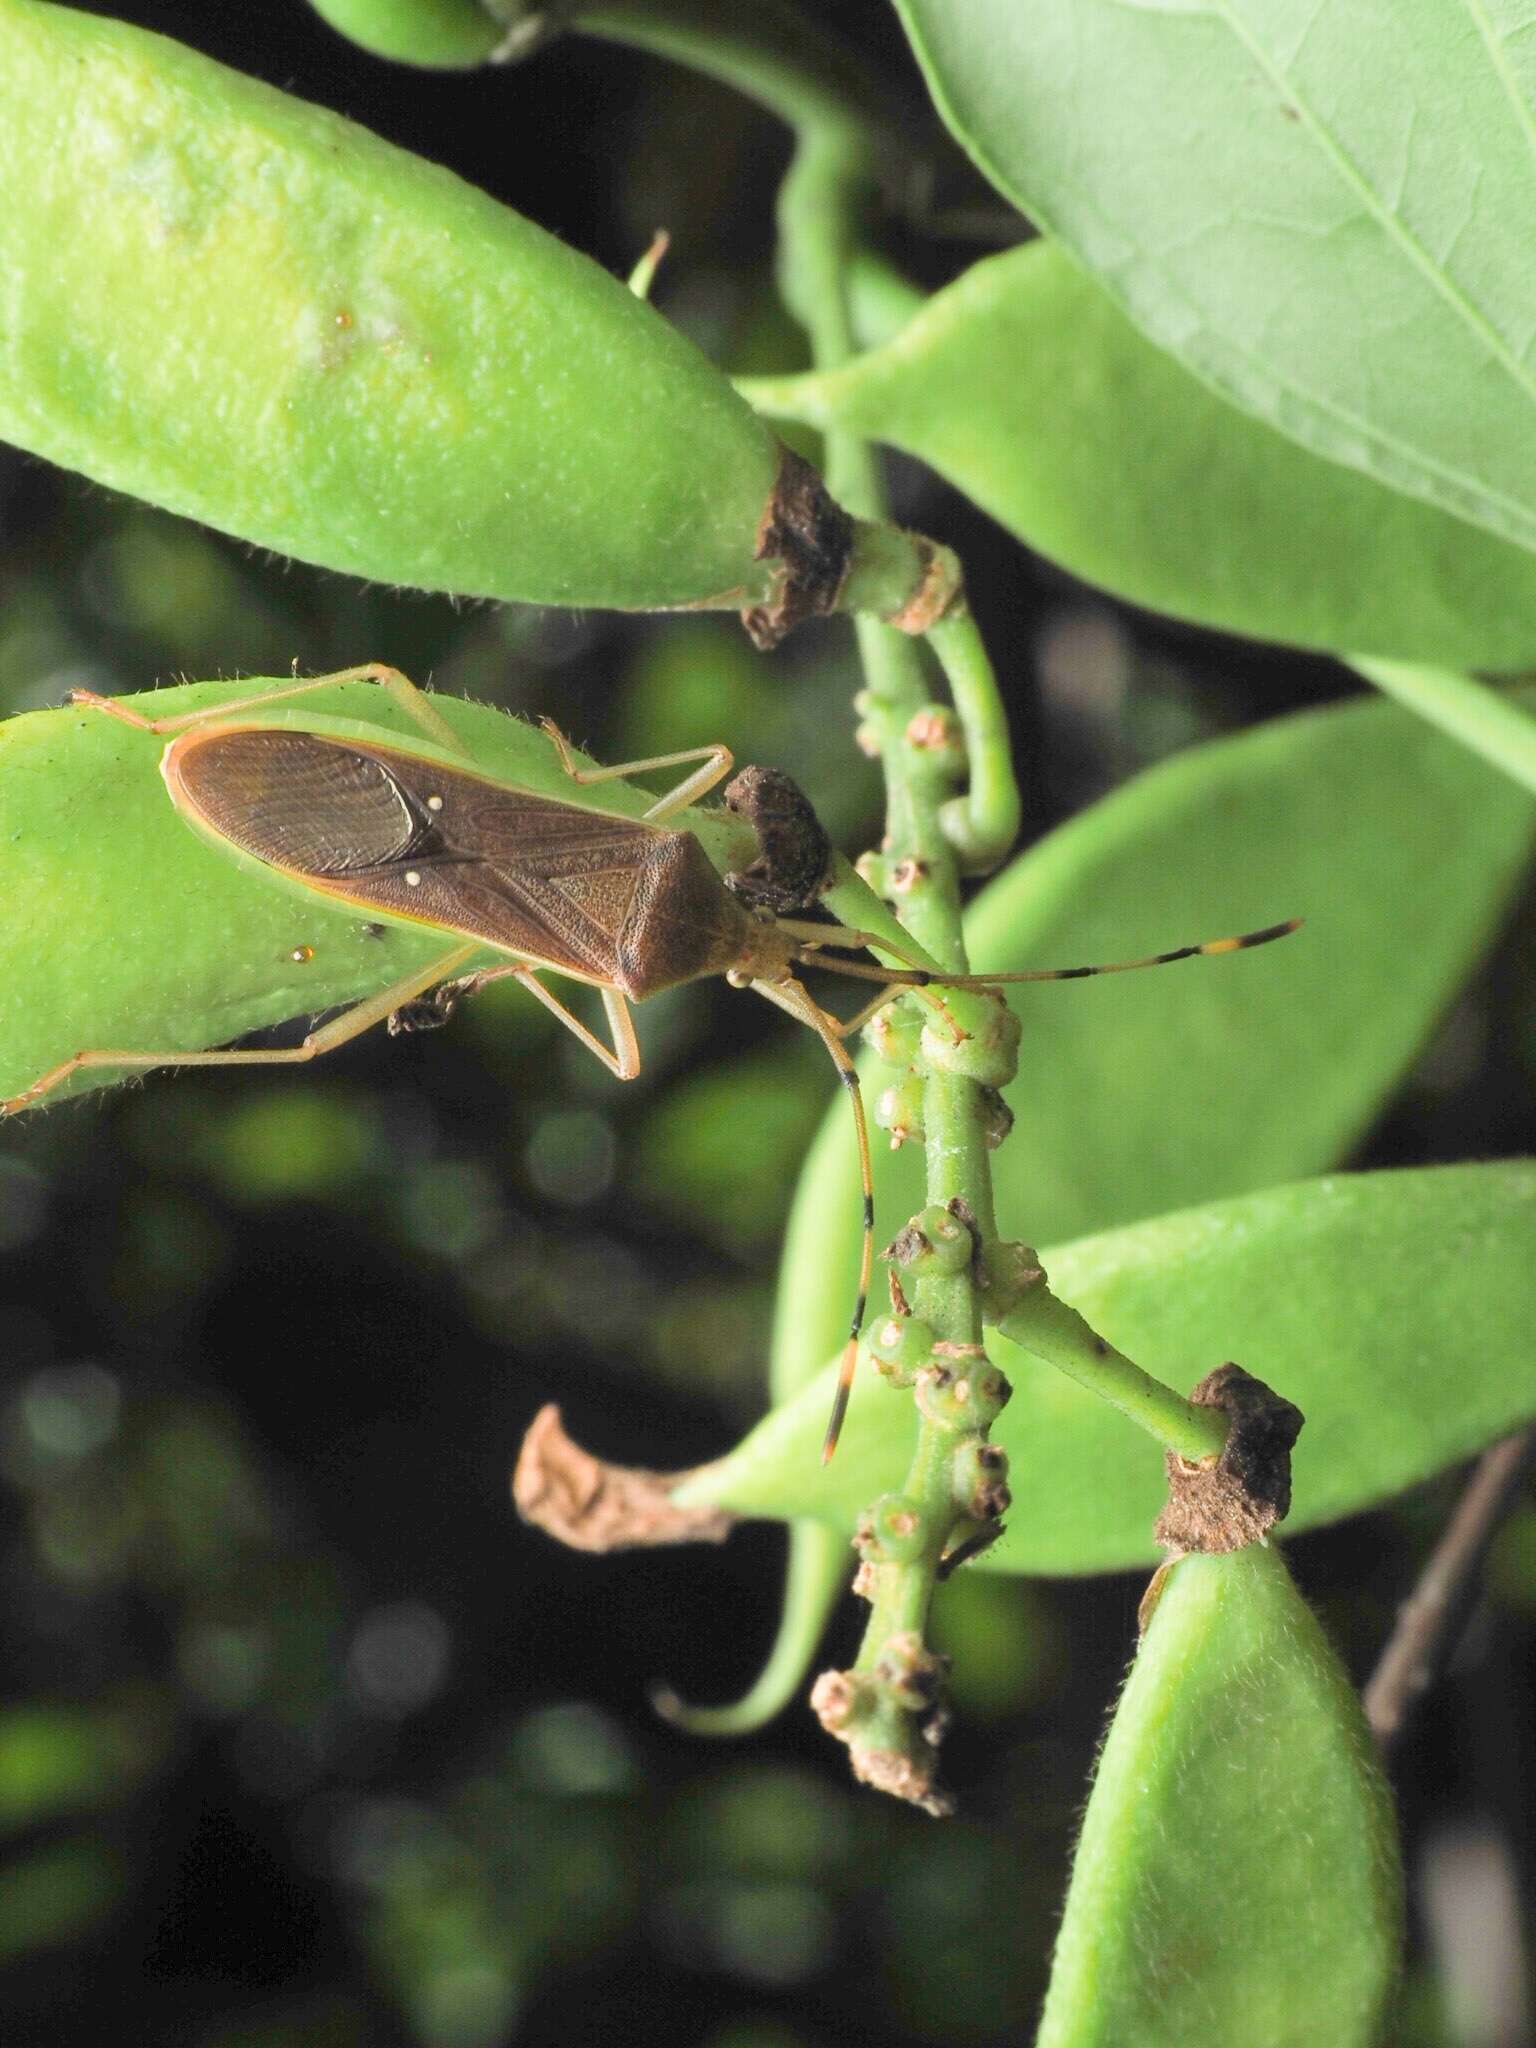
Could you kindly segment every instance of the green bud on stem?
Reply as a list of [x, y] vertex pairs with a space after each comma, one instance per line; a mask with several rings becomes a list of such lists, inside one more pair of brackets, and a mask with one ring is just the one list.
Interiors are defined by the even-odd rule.
[[[935, 1017], [922, 1029], [922, 1055], [932, 1069], [994, 1088], [1005, 1086], [1015, 1075], [1022, 1027], [1018, 1016], [1010, 1009], [998, 991], [966, 989], [944, 991], [944, 1002], [950, 1018]], [[957, 1040], [956, 1031], [965, 1034]]]

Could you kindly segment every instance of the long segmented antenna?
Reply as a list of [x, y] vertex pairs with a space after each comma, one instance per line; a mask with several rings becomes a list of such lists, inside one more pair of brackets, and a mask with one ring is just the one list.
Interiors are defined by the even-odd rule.
[[848, 1406], [873, 1268], [874, 1212], [872, 1165], [861, 1086], [855, 1064], [838, 1034], [800, 983], [792, 980], [776, 983], [756, 981], [751, 986], [811, 1027], [825, 1044], [847, 1091], [855, 1125], [862, 1194], [862, 1251], [856, 1302], [841, 1359], [832, 1409], [823, 1442], [821, 1460], [825, 1465], [834, 1454]]
[[[822, 1463], [826, 1464], [834, 1454], [848, 1407], [873, 1264], [873, 1186], [870, 1153], [860, 1085], [853, 1060], [819, 1008], [797, 981], [777, 984], [754, 983], [760, 991], [811, 1026], [826, 1045], [849, 1092], [856, 1127], [863, 1201], [863, 1240], [858, 1295], [849, 1335], [841, 1358], [832, 1409], [822, 1447]], [[954, 975], [923, 969], [892, 969], [830, 957], [818, 947], [809, 944], [796, 955], [803, 964], [895, 987], [925, 988], [932, 985], [981, 989], [1006, 984], [1068, 980], [1164, 965], [1191, 958], [1231, 953], [1270, 943], [1294, 932], [1304, 920], [1296, 918], [1253, 931], [1192, 944], [1136, 960], [1058, 969], [1025, 970], [991, 975]]]
[[[981, 989], [1003, 985], [1070, 980], [1159, 966], [1197, 957], [1225, 954], [1258, 947], [1292, 934], [1304, 921], [1296, 918], [1250, 932], [1209, 940], [1138, 959], [1065, 968], [1027, 970], [986, 974], [958, 974], [915, 968], [891, 968], [833, 957], [817, 946], [807, 945], [796, 952], [797, 961], [830, 972], [896, 987], [926, 988], [932, 986]], [[885, 943], [871, 935], [871, 943]]]

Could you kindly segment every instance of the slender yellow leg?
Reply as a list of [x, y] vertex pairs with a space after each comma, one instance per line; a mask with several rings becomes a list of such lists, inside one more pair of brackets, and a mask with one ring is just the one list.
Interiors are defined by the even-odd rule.
[[427, 966], [348, 1009], [290, 1049], [230, 1050], [146, 1052], [108, 1049], [83, 1050], [56, 1065], [19, 1094], [0, 1102], [0, 1117], [34, 1105], [69, 1076], [85, 1068], [102, 1067], [142, 1070], [166, 1066], [275, 1065], [307, 1062], [351, 1040], [447, 976], [478, 950], [476, 943], [456, 947]]
[[704, 746], [640, 760], [587, 769], [577, 768], [569, 741], [547, 717], [539, 722], [557, 751], [564, 772], [578, 784], [589, 785], [695, 761], [704, 764], [663, 795], [643, 814], [646, 822], [658, 823], [697, 802], [729, 774], [734, 766], [732, 753], [722, 745]]
[[636, 1079], [641, 1067], [639, 1049], [627, 1000], [619, 990], [599, 985], [615, 1048], [605, 1047], [586, 1025], [542, 983], [535, 970], [520, 962], [510, 962], [505, 965], [478, 971], [443, 992], [456, 1001], [495, 981], [511, 977], [536, 997], [619, 1081]]
[[135, 728], [165, 735], [250, 710], [261, 710], [274, 703], [321, 689], [356, 681], [372, 681], [386, 690], [398, 707], [416, 723], [429, 738], [459, 755], [468, 755], [467, 747], [434, 707], [429, 696], [396, 669], [374, 662], [317, 677], [303, 679], [193, 712], [156, 719], [150, 718], [121, 701], [86, 690], [71, 691], [69, 701], [102, 711]]
[[822, 1447], [822, 1463], [829, 1461], [836, 1448], [849, 1401], [872, 1272], [874, 1219], [872, 1164], [862, 1092], [856, 1068], [843, 1043], [838, 1021], [825, 1013], [799, 982], [791, 978], [781, 982], [754, 981], [747, 985], [817, 1033], [830, 1054], [847, 1091], [854, 1120], [862, 1194], [862, 1250], [856, 1302], [840, 1365], [833, 1405]]

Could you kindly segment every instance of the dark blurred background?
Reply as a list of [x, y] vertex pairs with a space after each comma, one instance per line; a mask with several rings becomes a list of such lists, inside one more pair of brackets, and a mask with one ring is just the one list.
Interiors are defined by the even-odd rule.
[[[0, 1643], [0, 2036], [9, 2048], [70, 2048], [110, 2037], [190, 2048], [458, 2048], [626, 2041], [680, 2048], [1001, 2048], [1030, 2038], [1091, 1756], [1131, 1644], [1140, 1583], [1114, 1578], [1061, 1587], [964, 1574], [945, 1593], [939, 1634], [958, 1657], [949, 1768], [963, 1818], [941, 1826], [846, 1784], [844, 1758], [799, 1709], [753, 1740], [708, 1746], [658, 1724], [645, 1705], [652, 1680], [711, 1701], [745, 1688], [773, 1634], [782, 1541], [758, 1530], [717, 1551], [573, 1558], [513, 1520], [506, 1477], [524, 1425], [552, 1397], [579, 1440], [633, 1464], [680, 1467], [718, 1453], [760, 1412], [775, 1247], [801, 1152], [831, 1092], [822, 1053], [765, 1006], [707, 985], [643, 1010], [644, 1077], [622, 1090], [514, 989], [489, 992], [438, 1034], [364, 1041], [305, 1073], [157, 1076], [7, 1129], [0, 1155]], [[422, 681], [556, 719], [602, 758], [623, 759], [718, 739], [799, 776], [850, 853], [879, 834], [879, 780], [851, 745], [852, 645], [841, 627], [808, 632], [765, 662], [730, 624], [455, 607], [277, 563], [0, 449], [0, 707], [52, 705], [73, 685], [124, 694], [163, 680], [389, 660]], [[781, 132], [725, 91], [603, 44], [571, 38], [508, 74], [442, 78], [386, 68], [339, 42], [296, 0], [256, 9], [124, 3], [112, 8], [452, 165], [622, 274], [664, 223], [674, 236], [658, 302], [730, 367], [791, 368], [798, 343], [768, 284]], [[1118, 608], [1033, 559], [919, 473], [893, 472], [899, 512], [959, 547], [1013, 705], [1032, 836], [1166, 752], [1352, 688], [1335, 667], [1194, 633]], [[1507, 1524], [1459, 1671], [1430, 1703], [1401, 1758], [1417, 1945], [1400, 2044], [1511, 2048], [1529, 2036], [1531, 1621], [1536, 1602], [1536, 1511]], [[1533, 1149], [1530, 909], [1521, 931], [1458, 1008], [1364, 1158], [1374, 1164]], [[1369, 1658], [1455, 1490], [1450, 1480], [1385, 1513], [1294, 1545], [1299, 1575], [1337, 1636]], [[898, 77], [910, 72], [886, 8], [871, 0], [827, 12]], [[892, 247], [934, 284], [980, 253], [892, 223]], [[949, 167], [952, 208], [1003, 216]], [[833, 1648], [847, 1660], [859, 1617], [844, 1613]]]

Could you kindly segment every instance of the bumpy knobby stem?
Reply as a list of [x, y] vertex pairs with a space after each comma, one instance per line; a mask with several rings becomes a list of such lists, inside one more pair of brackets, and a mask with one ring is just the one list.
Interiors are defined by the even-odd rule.
[[[904, 1488], [871, 1504], [855, 1540], [863, 1560], [857, 1584], [872, 1604], [866, 1638], [852, 1670], [823, 1673], [812, 1696], [825, 1726], [848, 1744], [856, 1774], [938, 1815], [951, 1805], [936, 1783], [936, 1742], [944, 1724], [943, 1665], [924, 1642], [932, 1591], [948, 1567], [992, 1537], [1008, 1504], [1005, 1457], [987, 1435], [1010, 1390], [982, 1349], [982, 1321], [1018, 1317], [1023, 1340], [1115, 1401], [1183, 1456], [1201, 1460], [1221, 1449], [1222, 1427], [1124, 1360], [1050, 1295], [1028, 1249], [996, 1240], [988, 1154], [1009, 1122], [997, 1092], [1014, 1073], [1019, 1027], [998, 995], [952, 990], [926, 1004], [909, 997], [883, 1012], [873, 1042], [903, 1076], [887, 1128], [924, 1136], [928, 1204], [891, 1246], [892, 1307], [867, 1344], [878, 1371], [914, 1393], [920, 1423]], [[857, 524], [842, 604], [853, 613], [866, 680], [859, 741], [882, 759], [888, 790], [887, 837], [861, 870], [935, 965], [964, 973], [959, 877], [997, 865], [1017, 834], [1020, 806], [997, 685], [948, 551], [888, 527], [879, 470], [865, 441], [826, 422], [826, 483]], [[856, 350], [864, 220], [889, 161], [892, 130], [877, 102], [825, 44], [774, 6], [669, 0], [660, 5], [613, 6], [580, 25], [655, 49], [729, 81], [777, 111], [796, 131], [796, 151], [779, 198], [781, 288], [808, 335], [817, 372], [833, 371]], [[912, 635], [923, 635], [947, 677], [954, 708], [932, 701], [924, 658]], [[912, 307], [898, 288], [883, 317], [896, 324]]]
[[1220, 1410], [1196, 1405], [1141, 1369], [1098, 1334], [1077, 1311], [1040, 1285], [1031, 1287], [1017, 1306], [997, 1323], [1007, 1337], [1109, 1401], [1169, 1449], [1188, 1460], [1204, 1460], [1221, 1452], [1229, 1429]]
[[[826, 1727], [848, 1743], [856, 1774], [937, 1814], [949, 1806], [936, 1784], [934, 1736], [942, 1725], [943, 1665], [925, 1645], [926, 1616], [944, 1556], [961, 1523], [993, 1520], [1006, 1502], [1005, 1463], [984, 1435], [1007, 1390], [981, 1351], [974, 1229], [990, 1232], [989, 1107], [976, 1081], [937, 1069], [922, 1075], [918, 1116], [927, 1137], [931, 1232], [909, 1242], [901, 1266], [916, 1288], [916, 1315], [891, 1314], [886, 1371], [917, 1390], [920, 1419], [914, 1457], [901, 1493], [874, 1503], [857, 1538], [864, 1562], [858, 1582], [873, 1604], [865, 1641], [852, 1671], [823, 1673], [812, 1697]], [[910, 639], [869, 617], [855, 622], [867, 685], [861, 700], [861, 741], [881, 756], [888, 788], [888, 829], [877, 892], [894, 898], [903, 924], [935, 961], [962, 971], [957, 858], [944, 822], [964, 770], [964, 736], [955, 714], [931, 702], [922, 657]], [[822, 367], [845, 359], [855, 345], [847, 290], [869, 164], [837, 136], [804, 132], [780, 204], [783, 288], [810, 334], [813, 356]], [[826, 445], [829, 485], [856, 513], [877, 520], [885, 508], [877, 468], [865, 443], [834, 432]], [[996, 746], [1000, 719], [987, 716], [985, 659], [963, 669], [971, 721], [988, 757], [988, 788], [1013, 784], [1005, 746]], [[1004, 802], [989, 822], [1003, 827], [990, 858], [1000, 858], [1018, 825]], [[960, 656], [980, 653], [967, 617], [951, 641]]]

